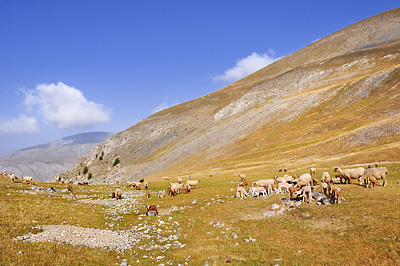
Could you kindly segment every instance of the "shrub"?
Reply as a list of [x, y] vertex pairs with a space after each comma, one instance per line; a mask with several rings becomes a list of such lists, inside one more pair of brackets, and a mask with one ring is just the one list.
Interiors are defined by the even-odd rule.
[[87, 174], [88, 172], [88, 168], [89, 167], [85, 166], [83, 172], [83, 174]]
[[114, 160], [113, 167], [120, 163], [120, 161], [118, 157]]

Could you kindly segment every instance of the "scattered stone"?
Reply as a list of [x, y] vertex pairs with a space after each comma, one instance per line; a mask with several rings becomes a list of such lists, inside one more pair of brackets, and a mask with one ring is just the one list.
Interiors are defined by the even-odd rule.
[[235, 239], [239, 237], [234, 233], [232, 233], [232, 238]]
[[271, 210], [274, 210], [279, 209], [280, 206], [278, 204], [275, 203], [271, 206]]
[[292, 199], [291, 198], [287, 198], [286, 200], [285, 198], [284, 204], [287, 205], [291, 203], [292, 201]]
[[276, 212], [274, 211], [267, 211], [269, 212], [265, 212], [263, 215], [263, 216], [270, 217], [276, 215]]
[[300, 206], [302, 203], [302, 201], [295, 201], [293, 205], [296, 207]]

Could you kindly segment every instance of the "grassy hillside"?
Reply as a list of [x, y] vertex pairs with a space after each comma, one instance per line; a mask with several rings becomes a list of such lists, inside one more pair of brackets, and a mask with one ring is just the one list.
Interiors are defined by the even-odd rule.
[[[389, 169], [387, 186], [368, 189], [357, 184], [339, 184], [342, 199], [340, 204], [323, 206], [317, 205], [315, 201], [310, 204], [304, 203], [298, 207], [285, 211], [283, 215], [268, 218], [262, 215], [268, 211], [273, 203], [281, 205], [286, 194], [240, 200], [234, 197], [239, 177], [234, 175], [218, 174], [201, 178], [199, 185], [188, 194], [181, 194], [175, 197], [167, 196], [163, 199], [156, 198], [156, 191], [167, 188], [168, 181], [150, 181], [151, 198], [145, 198], [142, 191], [134, 191], [122, 185], [105, 185], [73, 186], [74, 198], [67, 198], [72, 192], [64, 192], [66, 185], [51, 183], [36, 183], [42, 190], [35, 193], [28, 184], [10, 181], [0, 175], [0, 225], [1, 265], [120, 265], [125, 260], [128, 265], [176, 265], [180, 264], [197, 265], [220, 265], [224, 264], [239, 265], [394, 265], [400, 264], [400, 225], [399, 221], [400, 163], [383, 164]], [[74, 225], [78, 228], [95, 228], [118, 232], [134, 228], [136, 233], [148, 226], [151, 230], [137, 237], [139, 245], [124, 251], [104, 250], [83, 245], [75, 246], [55, 241], [34, 243], [15, 239], [30, 233], [35, 234], [42, 231], [40, 225]], [[156, 217], [143, 216], [148, 204], [157, 204], [160, 215]], [[249, 182], [279, 174], [258, 171], [257, 174], [249, 174], [247, 178]], [[111, 192], [120, 187], [125, 198], [119, 201], [111, 199]], [[333, 175], [332, 168], [318, 168], [317, 179], [324, 170]], [[176, 236], [167, 247], [160, 239]], [[302, 174], [305, 170], [289, 170], [289, 174]], [[45, 191], [50, 185], [59, 192], [51, 193]], [[111, 206], [95, 203], [104, 201], [115, 204]], [[146, 250], [152, 245], [160, 245], [157, 249]], [[101, 241], [92, 236], [88, 242]], [[303, 165], [296, 165], [292, 168], [301, 169]], [[129, 197], [128, 193], [136, 193], [134, 197]], [[79, 238], [87, 237], [83, 233]]]

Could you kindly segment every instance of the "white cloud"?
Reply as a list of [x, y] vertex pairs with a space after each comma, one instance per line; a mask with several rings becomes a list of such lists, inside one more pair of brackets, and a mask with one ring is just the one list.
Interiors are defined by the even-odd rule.
[[215, 81], [234, 82], [270, 64], [279, 59], [274, 57], [274, 53], [271, 49], [268, 53], [272, 55], [271, 56], [267, 54], [259, 54], [254, 52], [249, 56], [245, 58], [237, 60], [236, 66], [225, 71], [225, 73], [217, 76], [212, 79]]
[[3, 134], [11, 134], [30, 133], [38, 130], [38, 122], [36, 118], [32, 117], [25, 116], [24, 114], [20, 114], [18, 118], [15, 118], [8, 121], [4, 121], [0, 123], [0, 135]]
[[24, 103], [27, 107], [29, 112], [35, 109], [45, 122], [48, 122], [60, 129], [68, 129], [76, 127], [81, 127], [90, 126], [98, 123], [110, 121], [109, 111], [105, 109], [103, 105], [87, 100], [81, 91], [60, 82], [56, 84], [43, 84], [37, 85], [36, 89], [27, 92]]

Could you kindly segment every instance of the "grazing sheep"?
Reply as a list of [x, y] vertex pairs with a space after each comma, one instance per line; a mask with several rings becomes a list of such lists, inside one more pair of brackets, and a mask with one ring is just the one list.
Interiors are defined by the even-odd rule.
[[325, 182], [325, 183], [329, 182], [330, 178], [330, 176], [328, 172], [323, 172], [321, 176], [321, 182]]
[[247, 181], [243, 181], [239, 183], [238, 186], [247, 186], [248, 185]]
[[133, 182], [127, 181], [127, 187], [132, 187], [133, 184], [131, 183]]
[[282, 177], [276, 177], [275, 175], [275, 179], [278, 183], [281, 182], [289, 182], [294, 180], [294, 177], [292, 176], [286, 175], [286, 174]]
[[312, 178], [310, 174], [306, 173], [303, 174], [298, 178], [294, 180], [293, 179], [293, 183], [296, 183], [296, 186], [300, 188], [301, 187], [307, 185], [311, 185]]
[[375, 168], [371, 168], [366, 170], [364, 174], [359, 178], [360, 185], [362, 185], [363, 181], [367, 178], [372, 177], [374, 177], [376, 182], [377, 179], [383, 179], [383, 186], [386, 186], [387, 180], [386, 181], [386, 176], [388, 172], [386, 167], [377, 167]]
[[253, 188], [255, 186], [265, 187], [266, 185], [267, 187], [272, 184], [273, 186], [275, 182], [275, 180], [273, 179], [268, 179], [266, 180], [259, 180], [255, 182], [252, 183]]
[[239, 198], [248, 197], [248, 193], [246, 191], [243, 187], [237, 187], [236, 197]]
[[310, 173], [311, 175], [316, 174], [316, 168], [310, 168]]
[[117, 178], [114, 183], [115, 184], [119, 184], [119, 180]]
[[298, 191], [299, 189], [299, 188], [292, 186], [293, 187], [289, 187], [290, 198], [293, 200], [294, 198], [294, 192]]
[[23, 176], [21, 179], [27, 183], [29, 183], [33, 182], [33, 177], [29, 176]]
[[351, 179], [357, 179], [361, 177], [365, 172], [366, 170], [363, 168], [362, 167], [349, 169], [344, 169], [344, 170], [339, 167], [335, 167], [334, 172], [338, 172], [347, 180], [350, 185], [351, 183]]
[[143, 183], [144, 181], [143, 177], [142, 179], [139, 180], [140, 183]]
[[115, 198], [119, 200], [120, 199], [122, 199], [122, 192], [118, 187], [115, 191]]
[[72, 190], [72, 186], [70, 184], [67, 188], [67, 189], [70, 193]]
[[336, 204], [340, 203], [338, 202], [339, 198], [339, 193], [340, 189], [338, 188], [336, 188], [332, 187], [330, 195], [331, 195], [331, 204], [334, 204], [336, 201]]
[[311, 186], [305, 186], [300, 189], [301, 190], [295, 191], [293, 192], [294, 196], [298, 197], [299, 195], [302, 199], [304, 203], [306, 198], [309, 204], [310, 203], [312, 202], [312, 190]]
[[187, 180], [186, 183], [187, 184], [191, 185], [190, 186], [195, 188], [196, 186], [200, 181], [201, 180]]
[[163, 180], [169, 180], [169, 177], [162, 177]]
[[260, 195], [267, 196], [267, 190], [263, 187], [250, 187], [248, 191], [248, 194], [254, 197], [256, 197]]
[[147, 198], [150, 198], [151, 196], [151, 191], [147, 191], [145, 194], [146, 199]]
[[146, 189], [147, 191], [148, 187], [148, 182], [144, 182], [144, 189]]
[[346, 177], [344, 182], [343, 181], [342, 179], [345, 177], [343, 175], [339, 174], [338, 175], [334, 175], [336, 176], [332, 178], [328, 181], [332, 180], [333, 182], [334, 183], [346, 183]]
[[284, 192], [288, 192], [290, 187], [293, 187], [293, 185], [286, 182], [279, 182], [277, 186], [276, 194], [282, 193]]
[[177, 181], [180, 185], [182, 183], [182, 179], [179, 177], [178, 176]]
[[146, 214], [148, 217], [149, 213], [150, 212], [154, 212], [157, 216], [158, 214], [158, 213], [156, 205], [150, 205], [146, 206], [147, 210]]
[[187, 194], [190, 193], [191, 189], [191, 186], [190, 185], [186, 183], [186, 184], [183, 185], [183, 189]]
[[183, 187], [183, 184], [175, 183], [170, 182], [170, 187], [169, 187], [171, 194], [171, 196], [175, 196], [180, 193]]

